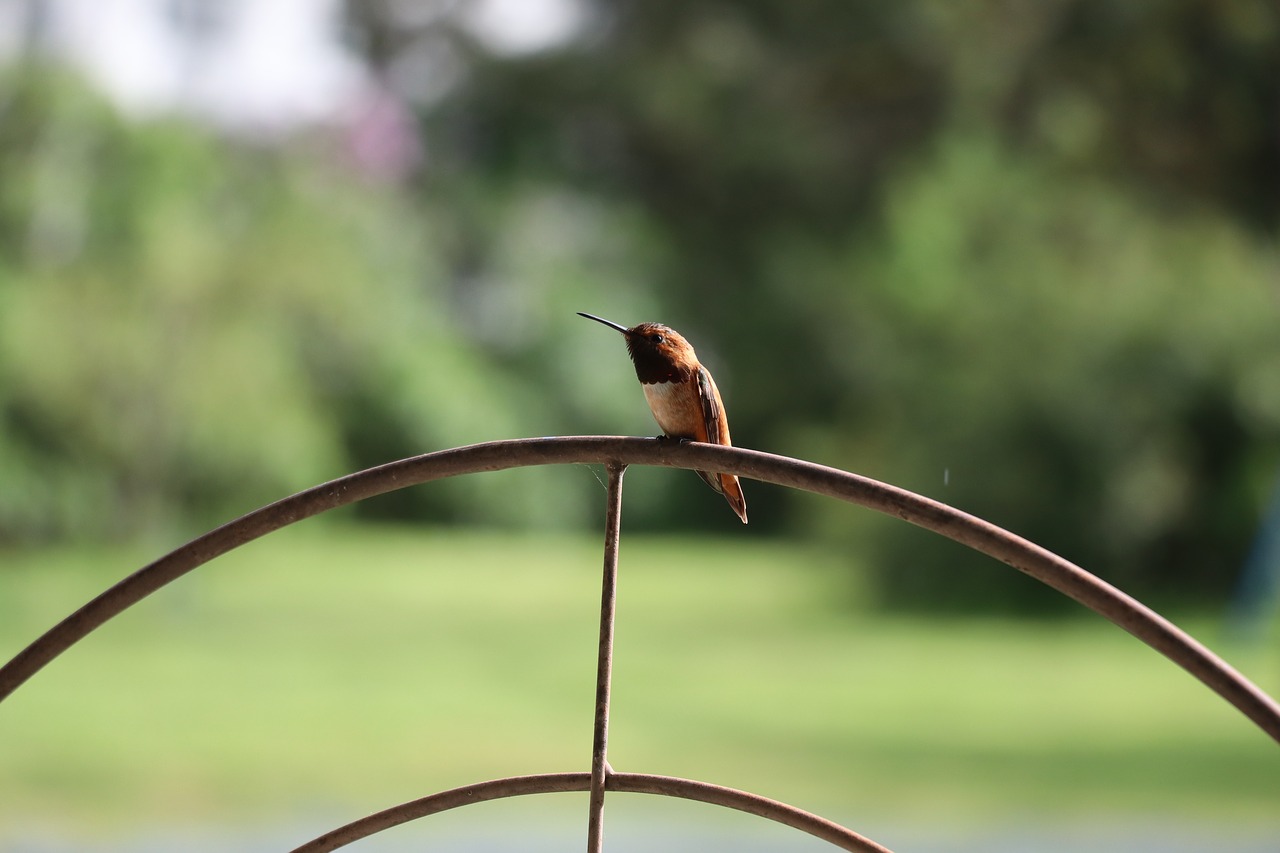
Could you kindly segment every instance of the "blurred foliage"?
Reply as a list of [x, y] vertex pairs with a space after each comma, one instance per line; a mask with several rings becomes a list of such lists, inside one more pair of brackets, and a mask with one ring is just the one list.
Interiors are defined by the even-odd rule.
[[[190, 532], [348, 471], [404, 455], [522, 433], [530, 419], [516, 416], [530, 396], [454, 328], [442, 306], [446, 289], [432, 259], [433, 223], [395, 194], [334, 173], [326, 154], [303, 143], [282, 151], [235, 145], [180, 122], [125, 125], [78, 85], [54, 73], [29, 71], [3, 80], [0, 206], [0, 541], [171, 532], [175, 524]], [[550, 522], [575, 508], [546, 506], [543, 477], [536, 472], [510, 485], [472, 478], [441, 494], [422, 490], [379, 503], [382, 514], [429, 511], [441, 518]]]
[[[563, 48], [524, 56], [495, 55], [447, 18], [402, 16], [396, 3], [350, 4], [371, 60], [394, 87], [407, 56], [444, 41], [465, 70], [452, 94], [420, 109], [435, 168], [421, 176], [423, 196], [467, 197], [481, 186], [515, 206], [530, 183], [552, 184], [584, 205], [628, 212], [656, 250], [641, 257], [651, 315], [633, 311], [635, 266], [600, 283], [606, 293], [586, 307], [628, 322], [659, 318], [689, 332], [725, 387], [737, 442], [838, 465], [927, 492], [1019, 531], [1140, 594], [1192, 600], [1230, 588], [1280, 459], [1280, 337], [1274, 334], [1280, 275], [1274, 242], [1280, 211], [1280, 11], [1264, 0], [1116, 4], [1089, 0], [1014, 3], [652, 2], [595, 1], [583, 36]], [[851, 518], [848, 509], [757, 488], [751, 490], [753, 528], [810, 530], [856, 550], [872, 552], [883, 599], [907, 606], [1015, 609], [1064, 603], [1033, 584], [1009, 584], [1006, 569], [895, 522]], [[493, 218], [464, 220], [450, 265], [467, 272], [487, 263]], [[651, 525], [705, 524], [707, 517], [685, 489]]]
[[[1105, 575], [1126, 589], [1195, 595], [1221, 590], [1234, 579], [1279, 459], [1275, 441], [1280, 425], [1280, 338], [1275, 333], [1277, 258], [1220, 219], [1204, 216], [1154, 217], [1106, 183], [1064, 177], [985, 138], [946, 139], [926, 165], [901, 180], [887, 203], [885, 231], [875, 242], [838, 255], [798, 248], [779, 262], [778, 276], [804, 282], [805, 301], [823, 306], [809, 321], [823, 372], [852, 394], [832, 395], [833, 423], [849, 424], [850, 431], [815, 431], [807, 425], [782, 441], [791, 447], [819, 447], [826, 459], [865, 459], [858, 469], [944, 500], [1000, 524]], [[969, 608], [1002, 593], [1020, 598], [1022, 587], [974, 583], [975, 577], [1007, 575], [1005, 568], [901, 525], [891, 525], [875, 539], [884, 591], [893, 598]]]
[[[1280, 11], [1268, 0], [1173, 0], [1155, 5], [1076, 0], [1004, 3], [585, 0], [585, 29], [565, 45], [525, 55], [493, 52], [444, 4], [430, 14], [390, 0], [348, 3], [350, 30], [380, 83], [416, 107], [425, 157], [404, 183], [374, 182], [350, 168], [330, 131], [316, 130], [272, 146], [228, 139], [175, 120], [127, 124], [58, 73], [25, 68], [0, 86], [0, 539], [22, 540], [203, 526], [353, 468], [475, 440], [551, 433], [654, 432], [619, 341], [572, 316], [584, 309], [627, 323], [658, 318], [688, 333], [725, 391], [737, 443], [844, 467], [933, 495], [1026, 535], [1145, 597], [1195, 599], [1229, 589], [1280, 461], [1280, 340], [1274, 332], [1280, 277]], [[807, 533], [868, 556], [882, 600], [908, 606], [1020, 609], [1061, 604], [1034, 584], [1010, 584], [1006, 570], [908, 527], [763, 486], [748, 486], [753, 534]], [[596, 518], [598, 485], [536, 471], [473, 478], [370, 502], [366, 514], [544, 525]], [[640, 528], [731, 526], [732, 516], [691, 478], [663, 472], [628, 479], [628, 521]], [[449, 68], [433, 88], [412, 70]]]

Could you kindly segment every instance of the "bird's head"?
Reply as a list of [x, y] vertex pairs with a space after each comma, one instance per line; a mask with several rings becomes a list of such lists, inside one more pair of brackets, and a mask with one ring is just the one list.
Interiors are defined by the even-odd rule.
[[639, 380], [644, 383], [684, 381], [691, 377], [697, 366], [698, 362], [693, 346], [680, 334], [668, 326], [652, 322], [643, 323], [629, 328], [590, 314], [577, 312], [582, 316], [599, 322], [620, 332], [624, 337]]

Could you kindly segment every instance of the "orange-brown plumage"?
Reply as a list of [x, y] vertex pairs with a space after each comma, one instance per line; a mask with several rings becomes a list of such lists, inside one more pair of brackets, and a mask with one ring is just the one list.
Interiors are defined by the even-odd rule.
[[[701, 365], [692, 346], [677, 331], [658, 323], [644, 323], [628, 328], [596, 316], [579, 312], [583, 316], [611, 327], [622, 333], [650, 410], [667, 437], [731, 446], [730, 434], [722, 398], [709, 371]], [[698, 475], [717, 492], [723, 495], [743, 523], [747, 523], [746, 504], [738, 479], [735, 475], [698, 471]]]

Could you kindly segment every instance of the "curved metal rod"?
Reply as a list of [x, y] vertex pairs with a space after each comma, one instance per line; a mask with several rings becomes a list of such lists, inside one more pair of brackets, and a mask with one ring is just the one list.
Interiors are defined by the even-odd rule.
[[587, 853], [599, 853], [603, 848], [603, 819], [604, 797], [611, 768], [607, 759], [613, 653], [616, 617], [618, 565], [622, 503], [622, 485], [626, 467], [618, 462], [607, 465], [608, 481], [601, 603], [591, 766]]
[[[359, 819], [316, 838], [294, 849], [291, 853], [327, 853], [403, 823], [473, 803], [531, 794], [589, 791], [592, 776], [588, 771], [503, 778], [453, 789], [395, 806]], [[892, 853], [888, 849], [838, 824], [783, 803], [738, 790], [681, 778], [645, 774], [609, 773], [605, 787], [611, 792], [643, 793], [687, 799], [730, 808], [763, 817], [805, 832], [845, 850], [867, 853]]]
[[1054, 553], [983, 520], [917, 494], [841, 470], [783, 456], [721, 445], [614, 436], [584, 436], [495, 441], [417, 456], [358, 472], [307, 490], [257, 510], [201, 536], [120, 581], [49, 630], [0, 669], [0, 701], [57, 656], [112, 617], [183, 574], [236, 547], [289, 524], [340, 506], [404, 487], [462, 474], [548, 464], [585, 463], [637, 464], [720, 471], [840, 499], [898, 517], [1001, 560], [1092, 609], [1167, 656], [1236, 707], [1274, 739], [1280, 742], [1280, 704], [1176, 626], [1133, 598]]

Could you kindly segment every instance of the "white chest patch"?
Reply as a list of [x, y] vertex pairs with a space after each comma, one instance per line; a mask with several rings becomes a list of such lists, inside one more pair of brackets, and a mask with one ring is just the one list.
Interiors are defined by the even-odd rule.
[[698, 435], [697, 420], [700, 415], [700, 408], [697, 402], [692, 383], [678, 383], [666, 382], [642, 385], [646, 400], [657, 423], [667, 435], [675, 437], [690, 437]]

